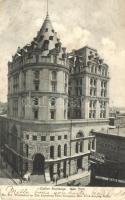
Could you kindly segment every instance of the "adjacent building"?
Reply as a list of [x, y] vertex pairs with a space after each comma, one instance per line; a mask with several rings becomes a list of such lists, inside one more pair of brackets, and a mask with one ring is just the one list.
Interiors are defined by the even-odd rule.
[[125, 171], [124, 173], [125, 165], [125, 128], [123, 127], [121, 128], [109, 129], [108, 132], [103, 131], [101, 132], [94, 132], [95, 138], [96, 136], [96, 151], [95, 155], [99, 153], [101, 155], [103, 155], [103, 159], [101, 162], [97, 162], [95, 158], [95, 164], [93, 161], [92, 163], [94, 171], [93, 173], [95, 177], [100, 177], [100, 179], [106, 180], [114, 182], [118, 182], [124, 184], [125, 184]]

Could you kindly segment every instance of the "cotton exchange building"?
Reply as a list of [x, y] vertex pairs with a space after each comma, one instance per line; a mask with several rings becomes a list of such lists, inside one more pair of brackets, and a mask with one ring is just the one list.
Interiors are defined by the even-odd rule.
[[[71, 60], [66, 52], [66, 48], [61, 46], [62, 44], [53, 28], [50, 20], [48, 14], [36, 38], [29, 44], [22, 48], [18, 48], [17, 53], [13, 56], [12, 61], [8, 63], [8, 115], [0, 117], [1, 146], [4, 158], [21, 177], [28, 172], [32, 175], [39, 175], [43, 176], [42, 183], [51, 182], [55, 176], [60, 180], [63, 179], [64, 184], [69, 181], [80, 180], [82, 185], [87, 185], [90, 180], [90, 175], [88, 157], [92, 148], [95, 149], [94, 136], [90, 135], [92, 130], [96, 130], [107, 129], [108, 125], [108, 85], [107, 66], [103, 65], [96, 52], [92, 51], [91, 48], [86, 47], [82, 49], [88, 51], [89, 63], [96, 65], [96, 70], [85, 73], [83, 69], [89, 70], [89, 66], [81, 61], [81, 55], [73, 54]], [[84, 99], [86, 103], [79, 103], [79, 112], [84, 114], [75, 116], [73, 111], [73, 118], [70, 109], [74, 110], [69, 100], [74, 97], [79, 99], [80, 102]], [[74, 94], [68, 93], [71, 88], [79, 78], [79, 74], [82, 74], [81, 78], [81, 88], [83, 88], [84, 92]], [[81, 69], [78, 66], [78, 71], [76, 71], [75, 81], [71, 75], [71, 68], [73, 68], [75, 64], [75, 70], [80, 63]], [[93, 76], [95, 85], [94, 94], [92, 91]], [[84, 87], [84, 80], [87, 80], [87, 88]], [[69, 88], [69, 78], [72, 83]], [[106, 69], [106, 73], [102, 73]], [[98, 101], [98, 108], [96, 104]]]

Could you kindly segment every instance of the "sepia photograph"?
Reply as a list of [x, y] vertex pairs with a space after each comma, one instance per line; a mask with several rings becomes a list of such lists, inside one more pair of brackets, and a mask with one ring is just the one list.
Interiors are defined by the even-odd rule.
[[51, 187], [63, 186], [90, 187], [125, 187], [125, 0], [30, 0], [0, 0], [0, 43], [1, 47], [0, 52], [0, 185], [19, 186], [32, 186], [34, 189], [36, 186]]

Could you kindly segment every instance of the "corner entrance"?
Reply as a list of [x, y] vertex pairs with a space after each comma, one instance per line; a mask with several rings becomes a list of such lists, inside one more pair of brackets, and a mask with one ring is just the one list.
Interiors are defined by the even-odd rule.
[[37, 174], [36, 175], [40, 174], [40, 175], [44, 174], [44, 170], [45, 160], [44, 156], [41, 154], [36, 154], [33, 161], [33, 174]]

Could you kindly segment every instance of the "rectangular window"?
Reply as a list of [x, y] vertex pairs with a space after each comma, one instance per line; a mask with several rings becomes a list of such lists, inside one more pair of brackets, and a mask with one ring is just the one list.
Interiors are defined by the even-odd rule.
[[35, 84], [35, 91], [38, 91], [39, 89], [39, 84]]
[[58, 136], [58, 140], [61, 140], [61, 136]]
[[28, 140], [29, 139], [29, 135], [26, 135], [26, 139]]
[[51, 117], [50, 115], [51, 119], [55, 119], [55, 112], [56, 111], [52, 110], [50, 112]]
[[52, 92], [56, 92], [56, 83], [54, 82], [51, 83], [52, 91]]
[[41, 136], [41, 141], [46, 141], [46, 136]]
[[54, 141], [55, 139], [55, 137], [54, 136], [50, 136], [50, 141]]
[[64, 110], [64, 119], [66, 119], [66, 110]]
[[34, 119], [38, 119], [38, 110], [35, 110], [34, 113]]
[[37, 136], [34, 136], [32, 137], [35, 142], [37, 140]]
[[64, 135], [64, 139], [67, 139], [67, 135]]

